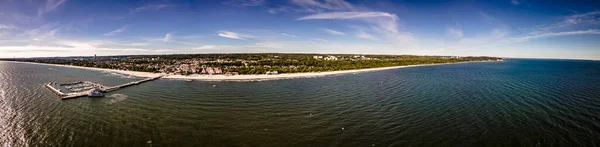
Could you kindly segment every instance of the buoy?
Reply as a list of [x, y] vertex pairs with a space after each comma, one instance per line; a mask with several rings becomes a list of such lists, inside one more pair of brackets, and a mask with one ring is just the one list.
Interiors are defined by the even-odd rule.
[[216, 85], [211, 85], [214, 87], [216, 87]]
[[344, 130], [343, 126], [341, 129]]

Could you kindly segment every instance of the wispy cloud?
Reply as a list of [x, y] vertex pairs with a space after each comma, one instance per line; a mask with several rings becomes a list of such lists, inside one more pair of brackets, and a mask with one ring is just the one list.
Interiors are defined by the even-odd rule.
[[191, 35], [189, 36], [183, 36], [180, 38], [185, 39], [200, 39], [205, 38], [207, 37], [195, 35]]
[[11, 29], [16, 28], [12, 25], [10, 25], [0, 24], [0, 29]]
[[246, 40], [248, 38], [253, 38], [253, 36], [243, 34], [227, 31], [219, 31], [221, 32], [217, 35], [219, 36], [227, 38], [235, 39]]
[[145, 5], [138, 7], [132, 10], [135, 12], [139, 12], [149, 10], [154, 10], [154, 11], [169, 7], [171, 7], [174, 5], [164, 4], [149, 4]]
[[338, 11], [348, 11], [355, 10], [354, 6], [351, 4], [343, 0], [327, 0], [320, 2], [322, 1], [312, 0], [291, 0], [292, 3], [299, 6], [303, 8], [303, 11], [308, 12], [317, 12]]
[[[600, 35], [600, 30], [594, 29], [584, 30], [576, 29], [578, 25], [584, 26], [592, 24], [593, 25], [600, 24], [600, 11], [590, 12], [566, 16], [560, 21], [546, 25], [542, 25], [531, 28], [519, 29], [523, 32], [516, 34], [510, 34], [510, 31], [505, 28], [497, 28], [493, 29], [488, 33], [479, 34], [472, 37], [465, 37], [460, 27], [451, 27], [447, 28], [447, 35], [458, 37], [459, 39], [455, 44], [447, 42], [445, 48], [450, 49], [477, 49], [500, 45], [516, 43], [525, 42], [537, 39], [566, 36], [581, 35]], [[484, 13], [481, 13], [485, 17], [494, 18]]]
[[299, 20], [322, 19], [356, 19], [367, 18], [382, 17], [386, 17], [391, 18], [396, 21], [397, 17], [397, 16], [393, 14], [382, 12], [331, 12], [329, 13], [322, 13], [311, 15], [306, 16], [296, 19]]
[[340, 19], [361, 21], [365, 22], [371, 25], [372, 30], [386, 36], [389, 40], [395, 43], [404, 43], [411, 42], [415, 39], [411, 33], [399, 31], [399, 27], [397, 23], [398, 17], [394, 14], [383, 12], [330, 12], [326, 13], [320, 13], [306, 16], [296, 19], [299, 20], [326, 19]]
[[478, 13], [481, 17], [481, 19], [485, 22], [486, 22], [490, 23], [495, 21], [496, 19], [496, 18], [482, 11], [478, 11], [480, 12]]
[[557, 29], [575, 27], [583, 25], [595, 25], [600, 24], [600, 11], [592, 11], [592, 12], [573, 14], [574, 15], [565, 16], [562, 20], [555, 23], [545, 25], [541, 25], [530, 28], [522, 29], [529, 32], [529, 34], [538, 34], [550, 32]]
[[324, 29], [322, 30], [330, 34], [335, 35], [345, 35], [347, 34], [339, 31], [338, 31], [330, 29]]
[[360, 30], [356, 32], [355, 36], [358, 38], [373, 40], [376, 40], [377, 38], [370, 34], [362, 30]]
[[20, 37], [24, 37], [27, 39], [37, 41], [50, 40], [54, 38], [55, 38], [55, 36], [61, 28], [60, 25], [61, 24], [57, 22], [55, 23], [51, 23], [45, 24], [37, 28], [28, 30], [25, 30], [16, 36]]
[[272, 14], [275, 14], [281, 12], [285, 12], [290, 10], [294, 10], [294, 9], [287, 6], [277, 6], [279, 7], [270, 8], [266, 11]]
[[250, 44], [242, 45], [203, 45], [195, 48], [195, 49], [200, 50], [208, 50], [227, 49], [252, 49], [271, 48], [283, 48], [283, 44], [277, 42], [261, 41], [263, 42], [258, 42]]
[[146, 43], [128, 43], [130, 44], [126, 44], [124, 45], [135, 46], [146, 46], [150, 44]]
[[514, 5], [519, 5], [521, 2], [518, 0], [510, 0], [510, 3]]
[[223, 3], [224, 4], [230, 5], [234, 6], [245, 7], [259, 6], [264, 4], [265, 2], [265, 0], [231, 0]]
[[297, 36], [285, 33], [281, 33], [281, 35], [285, 36], [292, 37], [296, 38]]
[[310, 40], [310, 42], [314, 43], [319, 42], [329, 42], [329, 40], [318, 38]]
[[165, 41], [165, 43], [170, 41], [172, 37], [172, 34], [171, 33], [167, 33], [166, 35], [165, 33], [165, 36], [163, 40], [164, 43]]
[[519, 37], [514, 37], [510, 39], [510, 41], [515, 42], [523, 42], [528, 41], [534, 39], [542, 38], [555, 37], [563, 36], [578, 35], [587, 35], [585, 34], [594, 35], [598, 35], [600, 34], [600, 30], [581, 30], [577, 31], [573, 31], [557, 32], [548, 32], [539, 34], [523, 36]]
[[453, 37], [459, 37], [457, 38], [463, 37], [463, 32], [461, 28], [455, 27], [448, 27], [446, 30], [446, 34]]
[[201, 38], [205, 38], [201, 36], [179, 36], [172, 32], [168, 32], [170, 33], [166, 33], [164, 36], [156, 37], [149, 37], [141, 38], [141, 40], [143, 40], [147, 42], [161, 44], [166, 43], [173, 44], [177, 44], [187, 46], [196, 46], [198, 45], [198, 41], [195, 39]]
[[25, 42], [22, 44], [4, 45], [0, 45], [0, 52], [3, 52], [0, 56], [7, 57], [27, 57], [70, 56], [89, 56], [94, 54], [105, 55], [139, 54], [163, 54], [167, 52], [172, 52], [172, 50], [156, 48], [143, 48], [148, 44], [139, 42], [129, 43], [123, 43], [115, 41], [103, 40], [86, 40], [88, 41], [63, 39], [58, 37], [54, 37], [48, 40], [43, 40], [32, 42]]
[[41, 8], [38, 8], [38, 17], [40, 17], [45, 13], [53, 11], [55, 9], [66, 2], [68, 0], [46, 0], [46, 1], [45, 5]]
[[199, 47], [194, 48], [196, 49], [201, 50], [206, 50], [221, 49], [233, 48], [235, 46], [225, 45], [203, 45]]
[[117, 29], [110, 32], [104, 34], [104, 36], [113, 36], [120, 33], [127, 31], [127, 30], [129, 27], [129, 25], [124, 25], [126, 26], [123, 26]]

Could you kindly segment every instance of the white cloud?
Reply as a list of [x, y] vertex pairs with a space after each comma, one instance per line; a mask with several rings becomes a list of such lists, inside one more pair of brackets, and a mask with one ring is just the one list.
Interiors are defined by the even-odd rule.
[[565, 19], [561, 22], [558, 24], [569, 25], [569, 24], [571, 25], [583, 23], [597, 24], [600, 23], [600, 11], [592, 11], [594, 12], [589, 12], [581, 14], [576, 14], [565, 17]]
[[62, 27], [58, 27], [59, 25], [59, 23], [47, 23], [49, 24], [45, 24], [35, 29], [25, 30], [19, 34], [16, 35], [16, 38], [25, 37], [25, 39], [37, 41], [46, 40], [55, 38], [55, 36], [61, 28]]
[[258, 42], [250, 44], [242, 45], [203, 45], [199, 47], [197, 47], [194, 49], [201, 50], [208, 50], [227, 49], [237, 49], [242, 50], [247, 49], [251, 49], [274, 48], [283, 48], [283, 44], [277, 42], [273, 42], [263, 41], [262, 42]]
[[524, 36], [518, 37], [514, 37], [509, 40], [512, 42], [523, 42], [528, 41], [534, 39], [542, 38], [555, 37], [563, 36], [578, 35], [587, 35], [585, 34], [594, 35], [598, 35], [600, 34], [600, 30], [587, 30], [583, 31], [579, 30], [581, 31], [574, 31], [556, 32], [550, 32], [539, 34]]
[[382, 12], [332, 12], [328, 13], [322, 13], [305, 16], [297, 19], [298, 20], [322, 19], [354, 19], [365, 18], [382, 17], [386, 17], [390, 18], [395, 21], [397, 18], [397, 16], [393, 14]]
[[446, 30], [446, 34], [450, 36], [456, 37], [458, 38], [463, 37], [463, 32], [461, 28], [455, 27], [457, 28], [449, 27]]
[[149, 10], [153, 10], [156, 11], [164, 8], [171, 7], [174, 5], [164, 4], [148, 4], [146, 5], [145, 5], [138, 7], [134, 9], [133, 10], [133, 11], [138, 12]]
[[0, 24], [0, 29], [11, 29], [16, 28], [14, 26], [10, 25]]
[[264, 4], [265, 2], [265, 0], [231, 0], [223, 3], [223, 4], [234, 5], [232, 6], [248, 7], [259, 6]]
[[312, 0], [291, 0], [292, 3], [299, 6], [303, 8], [302, 12], [303, 11], [308, 12], [314, 12], [335, 11], [346, 11], [355, 10], [354, 6], [351, 4], [343, 0], [327, 0], [320, 2], [322, 1]]
[[121, 43], [113, 41], [97, 40], [86, 41], [66, 40], [58, 38], [54, 38], [52, 40], [40, 42], [40, 44], [30, 44], [33, 42], [26, 42], [29, 44], [21, 45], [6, 45], [0, 46], [1, 57], [37, 57], [60, 56], [92, 56], [93, 54], [106, 55], [140, 54], [163, 54], [174, 50], [155, 48], [156, 49], [140, 48], [138, 47], [145, 44], [142, 43]]
[[510, 0], [510, 3], [514, 5], [519, 5], [521, 2], [518, 0]]
[[281, 35], [285, 36], [292, 37], [296, 38], [297, 36], [285, 33], [281, 33]]
[[165, 41], [165, 43], [170, 41], [171, 39], [171, 33], [167, 33], [164, 38], [163, 41], [164, 43]]
[[45, 13], [53, 11], [55, 9], [67, 1], [68, 0], [46, 0], [44, 7], [40, 8], [38, 8], [38, 17], [40, 17]]
[[292, 10], [296, 10], [296, 9], [286, 6], [277, 6], [279, 7], [269, 8], [267, 11], [267, 12], [272, 14], [276, 14], [280, 12], [284, 12]]
[[147, 43], [131, 43], [126, 45], [135, 46], [146, 46], [149, 44]]
[[129, 27], [130, 26], [126, 25], [124, 26], [123, 26], [117, 29], [110, 32], [104, 34], [104, 36], [113, 36], [120, 33], [125, 32]]
[[227, 31], [220, 31], [220, 33], [218, 35], [222, 37], [234, 39], [246, 40], [248, 38], [255, 38], [252, 36], [243, 34]]
[[223, 45], [205, 45], [201, 46], [194, 49], [202, 50], [206, 50], [219, 49], [225, 49], [232, 48], [235, 46]]
[[313, 39], [313, 40], [323, 42], [329, 42], [329, 40], [318, 38], [317, 39]]
[[180, 38], [185, 39], [198, 39], [207, 38], [203, 36], [191, 35], [189, 36], [183, 36]]
[[338, 31], [330, 29], [323, 29], [324, 31], [330, 34], [335, 35], [347, 35], [345, 33]]
[[411, 33], [398, 31], [399, 27], [397, 23], [398, 17], [394, 14], [383, 12], [331, 12], [327, 13], [322, 13], [305, 16], [297, 19], [300, 20], [325, 19], [341, 19], [362, 21], [367, 23], [371, 25], [371, 29], [375, 32], [379, 33], [384, 36], [386, 36], [389, 41], [396, 44], [400, 44], [405, 45], [414, 41], [415, 39]]
[[547, 25], [543, 25], [532, 27], [534, 28], [524, 29], [525, 30], [530, 31], [529, 34], [537, 34], [551, 32], [551, 31], [556, 29], [574, 27], [582, 25], [587, 25], [591, 24], [593, 25], [600, 24], [600, 11], [591, 11], [593, 12], [582, 13], [570, 15], [565, 17], [560, 21], [552, 24]]
[[488, 22], [489, 23], [493, 22], [497, 19], [494, 17], [493, 17], [490, 15], [482, 11], [481, 10], [478, 14], [480, 15], [484, 22]]
[[355, 35], [356, 35], [356, 37], [364, 39], [376, 40], [376, 37], [375, 37], [368, 33], [362, 30], [358, 30], [360, 31], [357, 31]]

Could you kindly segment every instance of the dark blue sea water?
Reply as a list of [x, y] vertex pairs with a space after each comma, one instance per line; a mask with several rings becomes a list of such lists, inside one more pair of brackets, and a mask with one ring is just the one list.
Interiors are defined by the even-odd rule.
[[327, 77], [253, 82], [187, 82], [176, 80], [158, 80], [106, 94], [105, 98], [81, 98], [63, 101], [42, 86], [46, 81], [65, 82], [77, 80], [87, 80], [109, 85], [115, 85], [138, 79], [117, 74], [32, 64], [0, 62], [0, 146], [600, 146], [600, 61], [566, 60], [509, 59], [502, 62], [485, 62], [406, 68]]

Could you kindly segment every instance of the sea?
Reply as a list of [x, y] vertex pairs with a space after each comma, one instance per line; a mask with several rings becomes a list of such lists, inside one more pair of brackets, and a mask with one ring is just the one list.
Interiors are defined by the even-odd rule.
[[48, 82], [94, 81], [106, 85], [117, 85], [141, 79], [136, 77], [114, 73], [54, 66], [7, 62], [0, 62], [0, 146], [96, 146], [100, 147], [113, 146], [324, 146], [600, 146], [600, 61], [539, 59], [507, 59], [502, 62], [482, 62], [416, 67], [322, 77], [246, 82], [189, 81], [161, 79], [107, 93], [104, 98], [82, 98], [63, 100], [42, 85]]

